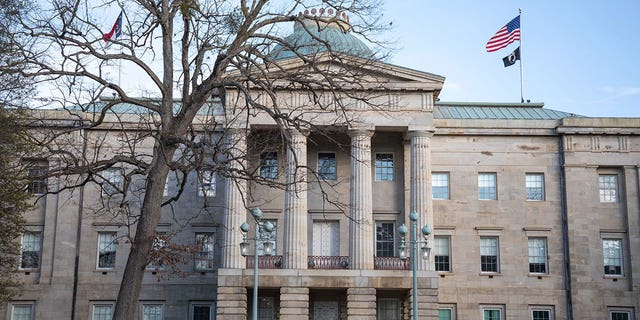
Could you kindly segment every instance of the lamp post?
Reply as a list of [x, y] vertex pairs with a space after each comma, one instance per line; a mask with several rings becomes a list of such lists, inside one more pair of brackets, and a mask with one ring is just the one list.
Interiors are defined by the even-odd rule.
[[[268, 221], [264, 224], [261, 220], [263, 213], [259, 208], [254, 208], [251, 212], [255, 222], [255, 234], [253, 240], [247, 237], [250, 227], [247, 222], [243, 222], [240, 228], [243, 235], [243, 240], [240, 244], [241, 255], [245, 257], [249, 255], [249, 241], [254, 241], [254, 262], [253, 269], [254, 274], [253, 289], [252, 314], [252, 319], [257, 320], [258, 298], [258, 244], [260, 240], [259, 236], [261, 230], [272, 232], [274, 228], [273, 224]], [[262, 242], [264, 255], [268, 256], [272, 255], [274, 243], [268, 240], [267, 240]]]
[[[428, 237], [431, 233], [431, 229], [428, 225], [424, 225], [421, 229], [424, 240], [419, 241], [417, 237], [417, 225], [418, 215], [415, 211], [410, 213], [411, 239], [412, 240], [408, 241], [411, 245], [411, 265], [413, 280], [412, 286], [413, 296], [413, 320], [418, 320], [417, 286], [417, 255], [418, 257], [417, 247], [418, 243], [423, 244], [421, 248], [423, 259], [428, 260], [429, 258], [431, 249], [428, 243]], [[405, 237], [408, 231], [406, 225], [404, 223], [397, 229], [401, 237], [401, 242], [399, 248], [399, 257], [403, 260], [407, 260], [407, 250]]]

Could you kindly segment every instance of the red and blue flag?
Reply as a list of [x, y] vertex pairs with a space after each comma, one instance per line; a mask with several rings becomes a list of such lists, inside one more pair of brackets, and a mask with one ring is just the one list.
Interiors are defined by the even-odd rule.
[[122, 30], [122, 17], [123, 15], [122, 10], [109, 33], [103, 34], [103, 37], [102, 37], [104, 41], [109, 41], [113, 38], [116, 39], [120, 37]]

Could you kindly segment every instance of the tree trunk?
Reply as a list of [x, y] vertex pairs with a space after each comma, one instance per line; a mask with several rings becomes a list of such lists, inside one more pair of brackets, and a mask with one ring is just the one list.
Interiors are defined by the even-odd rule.
[[156, 234], [156, 228], [161, 217], [161, 208], [164, 186], [169, 170], [167, 159], [172, 159], [175, 148], [164, 149], [161, 141], [157, 141], [154, 147], [154, 159], [148, 171], [149, 173], [146, 179], [146, 191], [141, 209], [140, 217], [137, 223], [136, 232], [127, 261], [113, 315], [113, 320], [126, 320], [135, 319], [139, 295], [148, 260], [149, 252], [151, 251]]

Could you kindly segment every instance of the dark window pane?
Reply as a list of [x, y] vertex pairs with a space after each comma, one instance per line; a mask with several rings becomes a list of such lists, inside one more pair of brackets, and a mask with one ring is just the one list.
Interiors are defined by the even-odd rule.
[[210, 320], [210, 315], [211, 311], [209, 306], [194, 306], [193, 313], [193, 320]]

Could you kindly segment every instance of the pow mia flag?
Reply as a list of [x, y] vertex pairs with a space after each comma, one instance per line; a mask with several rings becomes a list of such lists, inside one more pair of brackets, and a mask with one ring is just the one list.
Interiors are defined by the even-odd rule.
[[504, 67], [508, 67], [514, 64], [518, 60], [520, 60], [520, 47], [517, 47], [514, 51], [505, 57], [503, 59]]

